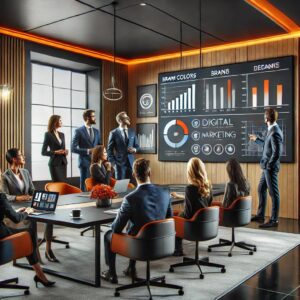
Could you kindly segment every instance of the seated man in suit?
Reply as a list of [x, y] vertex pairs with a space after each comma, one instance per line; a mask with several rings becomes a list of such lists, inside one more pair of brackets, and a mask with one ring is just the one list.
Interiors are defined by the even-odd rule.
[[[118, 214], [112, 225], [112, 229], [107, 232], [104, 237], [105, 249], [105, 257], [106, 263], [109, 267], [109, 270], [102, 272], [102, 278], [113, 283], [118, 283], [115, 264], [116, 254], [111, 251], [111, 238], [113, 233], [121, 233], [128, 221], [127, 233], [131, 235], [136, 235], [142, 226], [150, 221], [159, 220], [172, 217], [172, 212], [170, 200], [169, 191], [151, 184], [150, 179], [150, 161], [142, 158], [135, 160], [133, 167], [133, 175], [137, 181], [138, 185], [134, 191], [125, 197]], [[135, 261], [130, 261], [130, 265], [128, 269], [124, 271], [125, 275], [132, 275], [136, 274], [135, 267]]]

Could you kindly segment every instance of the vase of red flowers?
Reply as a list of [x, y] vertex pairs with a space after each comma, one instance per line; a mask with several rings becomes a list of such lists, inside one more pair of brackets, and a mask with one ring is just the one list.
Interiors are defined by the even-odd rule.
[[94, 186], [91, 192], [91, 196], [90, 194], [91, 199], [95, 199], [96, 201], [96, 206], [99, 207], [110, 207], [112, 203], [112, 198], [116, 196], [118, 194], [108, 185], [103, 184], [99, 184]]

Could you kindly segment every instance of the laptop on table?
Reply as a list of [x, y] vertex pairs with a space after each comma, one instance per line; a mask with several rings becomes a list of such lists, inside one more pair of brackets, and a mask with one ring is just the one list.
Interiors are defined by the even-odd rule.
[[60, 194], [56, 192], [40, 191], [35, 191], [33, 195], [31, 204], [31, 208], [35, 209], [35, 212], [31, 213], [32, 215], [49, 214], [54, 213], [56, 209], [57, 204], [59, 195]]

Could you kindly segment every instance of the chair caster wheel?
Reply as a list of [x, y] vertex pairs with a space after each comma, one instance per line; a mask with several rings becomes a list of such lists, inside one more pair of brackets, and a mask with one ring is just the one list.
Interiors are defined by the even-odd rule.
[[226, 269], [224, 268], [222, 268], [221, 271], [221, 273], [226, 273]]
[[202, 279], [204, 279], [204, 275], [202, 274], [200, 274], [199, 278]]
[[257, 250], [256, 246], [255, 248], [254, 246], [254, 252], [258, 251]]
[[68, 249], [71, 247], [68, 245], [64, 246]]
[[210, 252], [212, 251], [211, 248], [208, 248], [207, 251]]
[[251, 251], [250, 250], [249, 255], [253, 255], [253, 251]]
[[120, 295], [120, 294], [117, 290], [114, 294], [115, 297], [119, 297]]
[[174, 273], [174, 268], [172, 267], [170, 267], [169, 270], [170, 273]]
[[229, 255], [227, 256], [232, 257], [232, 254], [230, 253], [227, 254]]
[[25, 290], [24, 293], [24, 295], [29, 295], [30, 293], [30, 291], [29, 290]]
[[184, 291], [182, 289], [178, 291], [178, 294], [182, 296], [183, 294], [184, 296]]

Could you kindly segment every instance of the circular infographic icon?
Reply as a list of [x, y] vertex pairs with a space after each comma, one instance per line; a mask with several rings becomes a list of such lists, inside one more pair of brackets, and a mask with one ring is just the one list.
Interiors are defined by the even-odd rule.
[[182, 121], [180, 120], [171, 120], [166, 124], [163, 132], [164, 136], [164, 139], [167, 145], [173, 148], [179, 148], [185, 144], [187, 142], [189, 133], [187, 125]]
[[224, 150], [224, 147], [220, 144], [216, 144], [213, 149], [216, 155], [220, 155], [223, 154]]
[[191, 136], [194, 141], [198, 141], [200, 138], [200, 132], [196, 131], [193, 131], [191, 134]]
[[204, 144], [202, 147], [202, 153], [206, 155], [210, 155], [212, 152], [212, 146], [209, 144]]
[[198, 155], [200, 152], [200, 145], [196, 144], [193, 144], [191, 148], [191, 150], [194, 155]]
[[139, 101], [142, 108], [146, 110], [150, 108], [152, 106], [153, 102], [153, 96], [150, 94], [148, 93], [146, 93], [141, 96]]
[[233, 155], [235, 152], [235, 146], [232, 144], [227, 144], [225, 147], [225, 152], [229, 155]]
[[200, 120], [198, 119], [193, 119], [191, 123], [193, 127], [194, 128], [198, 128], [200, 125]]

